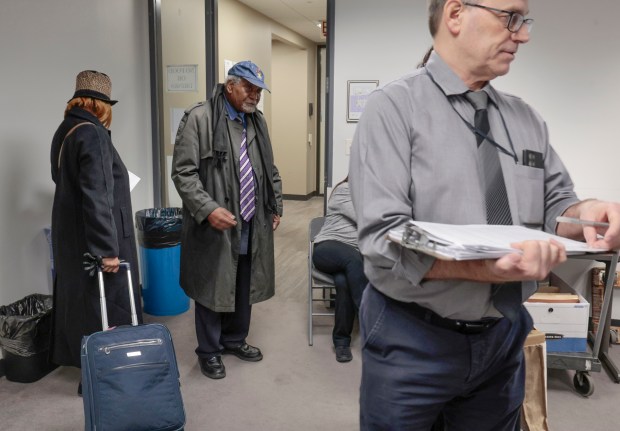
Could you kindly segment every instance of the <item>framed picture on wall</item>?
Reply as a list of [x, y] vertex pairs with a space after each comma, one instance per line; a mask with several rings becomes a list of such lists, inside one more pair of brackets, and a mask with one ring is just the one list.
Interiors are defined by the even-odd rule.
[[347, 83], [347, 122], [358, 122], [364, 109], [368, 97], [371, 92], [377, 88], [379, 84], [379, 80], [349, 80]]

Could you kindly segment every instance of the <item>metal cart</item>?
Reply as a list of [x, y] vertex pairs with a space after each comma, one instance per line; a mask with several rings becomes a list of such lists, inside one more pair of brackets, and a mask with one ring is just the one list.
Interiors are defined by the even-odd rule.
[[[596, 333], [590, 331], [587, 338], [591, 345], [587, 352], [547, 352], [547, 368], [555, 369], [576, 370], [573, 380], [574, 386], [577, 392], [585, 397], [590, 396], [594, 391], [594, 382], [591, 378], [590, 372], [600, 372], [603, 366], [608, 370], [611, 377], [616, 383], [620, 383], [620, 371], [608, 354], [610, 338], [611, 307], [615, 274], [619, 256], [617, 253], [593, 254], [570, 256], [570, 258], [587, 259], [605, 263], [605, 285], [603, 301], [601, 309], [600, 322]], [[552, 274], [551, 283], [567, 284]]]

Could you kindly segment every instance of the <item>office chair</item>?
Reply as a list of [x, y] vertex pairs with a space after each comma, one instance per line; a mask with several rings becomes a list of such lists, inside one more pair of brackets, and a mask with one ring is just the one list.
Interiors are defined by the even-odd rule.
[[[314, 316], [333, 316], [335, 312], [320, 312], [314, 310], [314, 303], [323, 301], [328, 309], [332, 303], [335, 296], [335, 286], [333, 277], [329, 274], [320, 271], [314, 267], [312, 259], [314, 244], [314, 239], [321, 229], [324, 222], [324, 217], [316, 217], [311, 220], [309, 224], [308, 262], [308, 342], [311, 347], [313, 344], [313, 320]], [[321, 291], [322, 294], [320, 298], [314, 298], [314, 291]]]

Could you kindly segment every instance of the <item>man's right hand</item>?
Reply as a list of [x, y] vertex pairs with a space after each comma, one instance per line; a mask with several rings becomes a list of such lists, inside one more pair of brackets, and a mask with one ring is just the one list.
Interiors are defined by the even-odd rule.
[[567, 259], [565, 248], [562, 244], [553, 240], [547, 241], [530, 240], [519, 243], [511, 244], [514, 248], [521, 250], [521, 254], [517, 253], [511, 253], [499, 259], [491, 259], [456, 261], [445, 261], [437, 259], [429, 271], [425, 274], [425, 279], [452, 279], [491, 283], [501, 283], [513, 281], [543, 280], [552, 269]]
[[548, 241], [542, 241], [532, 240], [514, 244], [511, 244], [511, 246], [522, 251], [522, 254], [509, 254], [499, 259], [487, 261], [487, 268], [499, 279], [491, 281], [510, 281], [541, 280], [545, 278], [553, 268], [567, 260], [567, 257], [564, 245], [552, 239]]
[[226, 209], [222, 207], [218, 207], [218, 208], [211, 212], [207, 218], [212, 227], [221, 231], [231, 228], [237, 225], [237, 220], [236, 222], [235, 216]]
[[104, 257], [101, 259], [101, 263], [102, 271], [105, 272], [109, 272], [114, 273], [118, 272], [120, 263], [120, 261], [118, 257]]

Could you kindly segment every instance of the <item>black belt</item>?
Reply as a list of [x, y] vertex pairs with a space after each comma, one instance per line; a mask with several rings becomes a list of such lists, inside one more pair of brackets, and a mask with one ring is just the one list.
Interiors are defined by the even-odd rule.
[[501, 318], [495, 318], [491, 317], [476, 321], [456, 320], [442, 317], [431, 310], [414, 303], [401, 303], [400, 304], [416, 317], [435, 326], [450, 330], [464, 334], [479, 334], [494, 326]]

